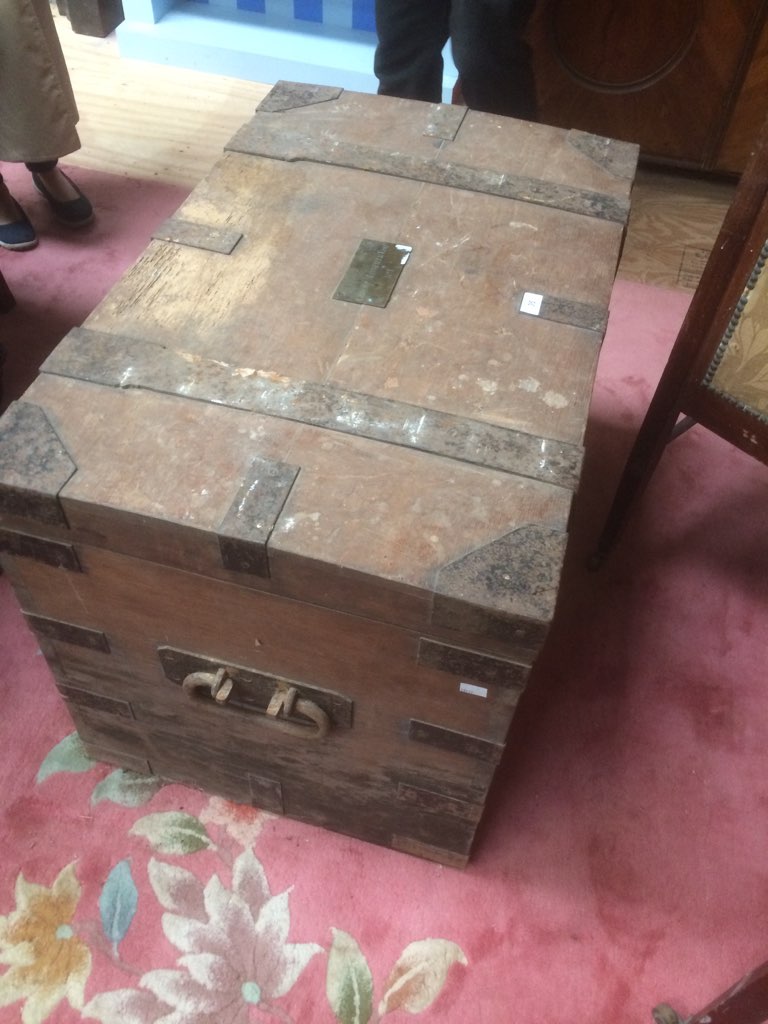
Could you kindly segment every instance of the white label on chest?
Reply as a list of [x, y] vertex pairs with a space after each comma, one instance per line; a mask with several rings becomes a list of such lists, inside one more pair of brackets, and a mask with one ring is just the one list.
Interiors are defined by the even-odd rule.
[[460, 692], [480, 697], [487, 698], [488, 694], [488, 689], [484, 687], [464, 681], [460, 681], [459, 688]]
[[529, 315], [538, 316], [540, 312], [543, 299], [543, 295], [529, 292], [525, 292], [521, 300], [520, 311]]

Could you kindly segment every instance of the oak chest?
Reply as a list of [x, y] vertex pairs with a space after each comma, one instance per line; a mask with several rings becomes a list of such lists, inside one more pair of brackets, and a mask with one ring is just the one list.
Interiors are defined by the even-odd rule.
[[0, 421], [0, 542], [4, 563], [90, 755], [447, 864], [465, 864], [520, 693], [553, 616], [593, 379], [627, 213], [637, 152], [628, 144], [443, 106], [280, 82], [228, 146], [220, 161], [88, 319], [62, 341], [24, 397]]

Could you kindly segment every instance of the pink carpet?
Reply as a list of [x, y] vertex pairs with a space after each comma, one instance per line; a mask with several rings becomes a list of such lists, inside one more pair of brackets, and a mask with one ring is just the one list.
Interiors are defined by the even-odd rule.
[[172, 214], [189, 194], [187, 188], [63, 166], [93, 202], [97, 215], [93, 224], [77, 231], [61, 226], [54, 220], [46, 203], [33, 186], [29, 172], [20, 164], [2, 164], [0, 168], [7, 184], [35, 226], [41, 242], [36, 249], [20, 252], [0, 251], [0, 268], [16, 299], [17, 307], [9, 314], [0, 316], [0, 340], [7, 351], [3, 408], [31, 383], [48, 352], [74, 326], [80, 325], [110, 287], [144, 250], [154, 227]]
[[[768, 954], [768, 712], [766, 706], [768, 551], [766, 541], [768, 470], [697, 427], [671, 446], [620, 548], [598, 574], [584, 570], [622, 464], [687, 305], [688, 295], [619, 281], [615, 289], [588, 434], [588, 459], [576, 507], [560, 605], [552, 633], [520, 707], [474, 858], [463, 873], [230, 804], [179, 786], [164, 786], [84, 760], [42, 658], [4, 578], [0, 577], [2, 849], [0, 887], [0, 1021], [130, 1024], [364, 1024], [382, 1020], [451, 1024], [649, 1024], [651, 1006], [665, 1000], [692, 1014]], [[96, 304], [136, 240], [142, 247], [153, 222], [167, 215], [168, 192], [96, 175], [82, 177], [105, 211], [89, 242], [57, 237], [24, 259], [38, 283], [17, 288], [34, 303], [15, 323], [61, 324]]]

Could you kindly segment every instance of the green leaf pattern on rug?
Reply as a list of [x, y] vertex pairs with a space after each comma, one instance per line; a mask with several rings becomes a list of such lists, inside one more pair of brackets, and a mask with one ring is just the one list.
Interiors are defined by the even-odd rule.
[[94, 806], [103, 801], [109, 801], [127, 807], [138, 807], [150, 801], [153, 797], [165, 784], [163, 780], [151, 775], [145, 775], [118, 768], [96, 785], [92, 794], [91, 801]]
[[214, 846], [203, 824], [195, 817], [184, 812], [169, 811], [155, 813], [141, 818], [130, 828], [130, 834], [147, 839], [154, 850], [161, 853], [172, 855], [181, 855], [194, 853]]
[[333, 940], [328, 959], [326, 979], [326, 991], [328, 1000], [335, 1015], [340, 1024], [368, 1024], [372, 1015], [373, 981], [369, 966], [356, 941], [347, 932], [332, 928]]
[[99, 902], [99, 907], [102, 925], [105, 935], [115, 948], [126, 935], [137, 909], [138, 903], [138, 891], [132, 876], [129, 861], [123, 860], [112, 869], [103, 887]]
[[48, 754], [39, 768], [36, 779], [38, 785], [52, 775], [60, 772], [83, 773], [93, 768], [97, 764], [87, 754], [77, 733], [73, 732], [60, 741]]
[[[447, 940], [430, 938], [411, 943], [407, 946], [390, 972], [384, 987], [384, 995], [378, 1006], [378, 1019], [396, 1010], [404, 1010], [412, 1014], [421, 1013], [433, 1004], [442, 991], [451, 966], [457, 962], [467, 967], [467, 957], [456, 943]], [[329, 1003], [339, 1024], [370, 1024], [373, 1019], [373, 979], [368, 963], [359, 946], [352, 936], [338, 929], [332, 929], [333, 940], [328, 959], [326, 982], [326, 992]]]
[[[94, 994], [86, 1006], [84, 996], [92, 965], [92, 950], [71, 922], [81, 894], [72, 863], [62, 870], [50, 890], [17, 877], [15, 911], [0, 920], [0, 962], [11, 966], [0, 977], [0, 1008], [23, 1000], [23, 1024], [54, 1022], [59, 1004], [64, 998], [87, 1019], [107, 1024], [220, 1024], [251, 1024], [253, 1011], [293, 1024], [293, 1017], [275, 1001], [289, 994], [312, 958], [325, 951], [319, 944], [290, 942], [289, 889], [272, 896], [263, 866], [251, 849], [262, 828], [252, 809], [230, 807], [214, 797], [199, 816], [176, 810], [144, 814], [131, 825], [129, 835], [147, 841], [155, 854], [183, 856], [209, 851], [231, 866], [230, 889], [214, 874], [205, 882], [184, 867], [152, 858], [147, 865], [149, 881], [161, 909], [162, 932], [179, 953], [174, 967], [145, 971], [123, 963], [117, 951], [130, 929], [139, 907], [139, 891], [127, 857], [111, 869], [99, 896], [101, 928], [109, 946], [94, 932], [92, 948], [106, 954], [113, 965], [139, 978], [138, 986]], [[338, 1024], [370, 1024], [395, 1011], [420, 1014], [438, 999], [453, 964], [467, 965], [467, 958], [457, 943], [435, 937], [409, 943], [388, 975], [378, 1007], [374, 1007], [374, 979], [367, 960], [356, 940], [347, 932], [334, 927], [326, 967], [326, 998]], [[135, 809], [150, 801], [165, 783], [159, 779], [120, 769], [111, 772], [96, 785], [90, 798], [93, 809], [109, 803]], [[50, 749], [37, 774], [38, 784], [59, 772], [85, 772], [98, 765], [88, 756], [75, 732]], [[234, 840], [243, 850], [231, 862], [227, 846]], [[217, 847], [205, 824], [222, 833]]]
[[414, 1014], [422, 1012], [431, 1005], [443, 989], [450, 967], [457, 962], [467, 967], [467, 960], [461, 948], [455, 943], [441, 939], [426, 939], [411, 943], [405, 950], [395, 965], [385, 985], [385, 994], [379, 1006], [380, 1017], [399, 1008]]

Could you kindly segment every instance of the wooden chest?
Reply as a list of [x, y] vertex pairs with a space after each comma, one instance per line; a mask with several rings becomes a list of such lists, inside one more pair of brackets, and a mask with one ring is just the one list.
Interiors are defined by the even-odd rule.
[[0, 543], [4, 563], [90, 755], [447, 864], [465, 864], [519, 696], [553, 616], [590, 395], [627, 213], [637, 149], [614, 141], [447, 107], [280, 82], [227, 148], [222, 159], [83, 325], [64, 338], [24, 397], [0, 421]]

